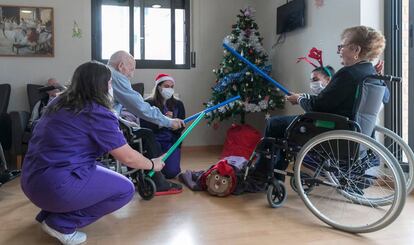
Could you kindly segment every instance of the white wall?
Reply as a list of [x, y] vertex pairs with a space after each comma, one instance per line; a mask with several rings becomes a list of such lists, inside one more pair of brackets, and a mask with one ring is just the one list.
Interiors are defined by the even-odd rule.
[[[382, 11], [383, 0], [325, 0], [325, 5], [319, 9], [314, 5], [314, 1], [308, 0], [306, 22], [306, 27], [288, 34], [285, 43], [271, 50], [272, 45], [275, 41], [276, 19], [276, 8], [286, 2], [285, 0], [262, 0], [258, 1], [248, 0], [192, 0], [193, 16], [192, 25], [192, 45], [197, 54], [197, 62], [196, 67], [189, 70], [162, 70], [146, 69], [136, 70], [133, 82], [145, 82], [145, 93], [149, 93], [153, 85], [154, 76], [160, 72], [169, 73], [177, 79], [176, 89], [186, 106], [187, 115], [194, 114], [203, 108], [202, 103], [209, 99], [215, 78], [211, 70], [218, 66], [222, 58], [223, 52], [221, 45], [223, 38], [230, 33], [232, 24], [236, 22], [239, 9], [249, 4], [256, 8], [256, 17], [261, 33], [264, 38], [264, 46], [270, 53], [270, 60], [273, 65], [273, 77], [291, 90], [300, 92], [308, 90], [308, 79], [312, 67], [304, 63], [296, 64], [296, 58], [307, 54], [308, 50], [314, 46], [323, 50], [325, 63], [340, 68], [339, 59], [336, 53], [336, 47], [339, 42], [339, 35], [344, 28], [361, 24], [382, 23], [383, 17], [377, 15], [378, 11]], [[43, 83], [48, 77], [55, 77], [63, 81], [69, 80], [75, 68], [80, 64], [91, 59], [91, 13], [90, 0], [37, 0], [36, 2], [28, 0], [2, 0], [2, 4], [53, 7], [55, 19], [55, 58], [26, 58], [0, 57], [0, 83], [12, 83], [12, 92], [9, 110], [27, 110], [28, 106], [25, 86], [28, 82]], [[216, 130], [206, 126], [205, 122], [198, 125], [186, 140], [185, 145], [215, 145], [224, 143], [225, 133], [232, 121], [226, 121]], [[263, 129], [264, 115], [260, 113], [247, 116], [247, 122], [259, 129]], [[82, 39], [72, 38], [72, 27], [75, 19], [83, 32]], [[302, 112], [299, 108], [288, 105], [286, 111], [276, 111], [275, 114], [285, 113], [290, 114]]]
[[364, 25], [372, 27], [379, 30], [384, 30], [384, 0], [364, 0], [362, 1], [361, 2], [361, 16], [360, 14], [361, 21], [361, 25]]

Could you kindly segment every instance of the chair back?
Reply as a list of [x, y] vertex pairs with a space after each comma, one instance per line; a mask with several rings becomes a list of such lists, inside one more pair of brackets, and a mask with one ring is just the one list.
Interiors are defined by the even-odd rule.
[[49, 95], [45, 92], [39, 92], [39, 89], [45, 86], [37, 84], [27, 84], [27, 92], [29, 104], [30, 112], [32, 111], [36, 103], [41, 99], [48, 96]]
[[144, 83], [136, 83], [131, 85], [133, 89], [137, 92], [141, 94], [141, 96], [144, 96]]
[[7, 111], [9, 103], [10, 98], [11, 88], [10, 84], [0, 84], [0, 114], [3, 113], [7, 113]]
[[376, 124], [377, 118], [381, 108], [382, 103], [386, 88], [385, 82], [381, 80], [373, 78], [367, 77], [358, 87], [356, 94], [356, 102], [354, 106], [354, 120], [359, 124], [362, 133], [368, 136], [371, 136]]

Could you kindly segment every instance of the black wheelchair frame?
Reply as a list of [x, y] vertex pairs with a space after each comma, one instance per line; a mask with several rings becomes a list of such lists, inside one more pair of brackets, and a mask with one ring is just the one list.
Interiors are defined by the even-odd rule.
[[[139, 169], [131, 169], [125, 166], [120, 162], [116, 160], [107, 153], [100, 161], [106, 167], [125, 176], [131, 180], [134, 184], [139, 195], [145, 200], [149, 200], [153, 198], [156, 192], [156, 186], [154, 182], [151, 177], [146, 174], [146, 171]], [[126, 140], [129, 145], [138, 146], [134, 148], [143, 155], [144, 153], [142, 138], [140, 138], [139, 133], [140, 130], [150, 130], [148, 129], [144, 129], [139, 127], [135, 124], [127, 121], [125, 119], [119, 118], [120, 129], [123, 133]]]
[[[370, 232], [378, 230], [388, 225], [398, 217], [405, 203], [406, 187], [403, 173], [395, 157], [383, 146], [368, 136], [364, 135], [359, 124], [355, 121], [343, 116], [328, 113], [308, 112], [295, 118], [288, 127], [284, 138], [277, 139], [264, 136], [257, 145], [250, 158], [246, 167], [243, 180], [246, 181], [255, 168], [259, 159], [266, 158], [269, 165], [267, 175], [263, 179], [267, 184], [267, 199], [270, 206], [274, 208], [282, 207], [287, 198], [287, 193], [284, 181], [285, 176], [289, 176], [292, 189], [297, 192], [304, 201], [307, 207], [319, 218], [326, 223], [336, 228], [349, 232]], [[347, 200], [357, 204], [371, 207], [392, 205], [390, 210], [378, 221], [371, 224], [354, 227], [342, 224], [328, 218], [314, 207], [307, 196], [312, 192], [313, 188], [323, 186], [331, 187], [341, 193]], [[351, 171], [340, 165], [340, 161], [334, 166], [325, 163], [313, 170], [316, 176], [327, 176], [320, 179], [310, 176], [296, 168], [305, 166], [306, 150], [313, 146], [321, 147], [324, 138], [335, 139], [336, 131], [340, 140], [337, 140], [338, 160], [342, 157], [339, 152], [344, 152], [341, 148], [347, 147], [354, 150], [347, 157], [351, 159], [358, 159], [362, 165]], [[395, 192], [381, 199], [365, 199], [363, 190], [377, 181], [376, 177], [365, 173], [367, 169], [374, 166], [366, 163], [365, 159], [374, 160], [379, 154], [391, 168], [395, 182]], [[371, 75], [366, 78], [360, 86], [371, 80], [375, 80], [399, 82], [400, 78], [391, 76]], [[293, 171], [277, 168], [276, 163], [282, 155], [278, 165], [288, 166], [290, 162], [294, 162]], [[348, 138], [354, 140], [354, 145], [343, 145]], [[341, 171], [346, 172], [348, 176], [338, 176]], [[364, 151], [366, 146], [373, 146]]]

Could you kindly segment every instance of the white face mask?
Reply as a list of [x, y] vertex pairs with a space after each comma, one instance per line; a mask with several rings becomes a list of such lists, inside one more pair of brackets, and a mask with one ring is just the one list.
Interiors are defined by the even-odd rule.
[[173, 96], [174, 92], [174, 89], [172, 88], [160, 88], [160, 92], [162, 96], [165, 100], [169, 99]]
[[317, 94], [319, 94], [325, 87], [325, 85], [320, 81], [314, 81], [310, 83], [310, 88], [312, 92], [312, 93]]
[[113, 90], [112, 85], [108, 90], [108, 94], [113, 98], [114, 97], [113, 94]]

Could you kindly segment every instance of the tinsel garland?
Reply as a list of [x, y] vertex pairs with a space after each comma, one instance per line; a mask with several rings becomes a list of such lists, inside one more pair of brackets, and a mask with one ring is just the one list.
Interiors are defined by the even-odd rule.
[[[246, 74], [249, 68], [247, 67], [245, 67], [242, 71], [228, 74], [219, 80], [217, 83], [213, 88], [214, 91], [219, 92], [223, 92], [226, 88], [227, 87], [235, 82], [237, 82], [236, 83], [241, 81], [247, 76]], [[269, 65], [262, 68], [261, 68], [264, 72], [269, 73], [271, 70], [271, 65]]]

